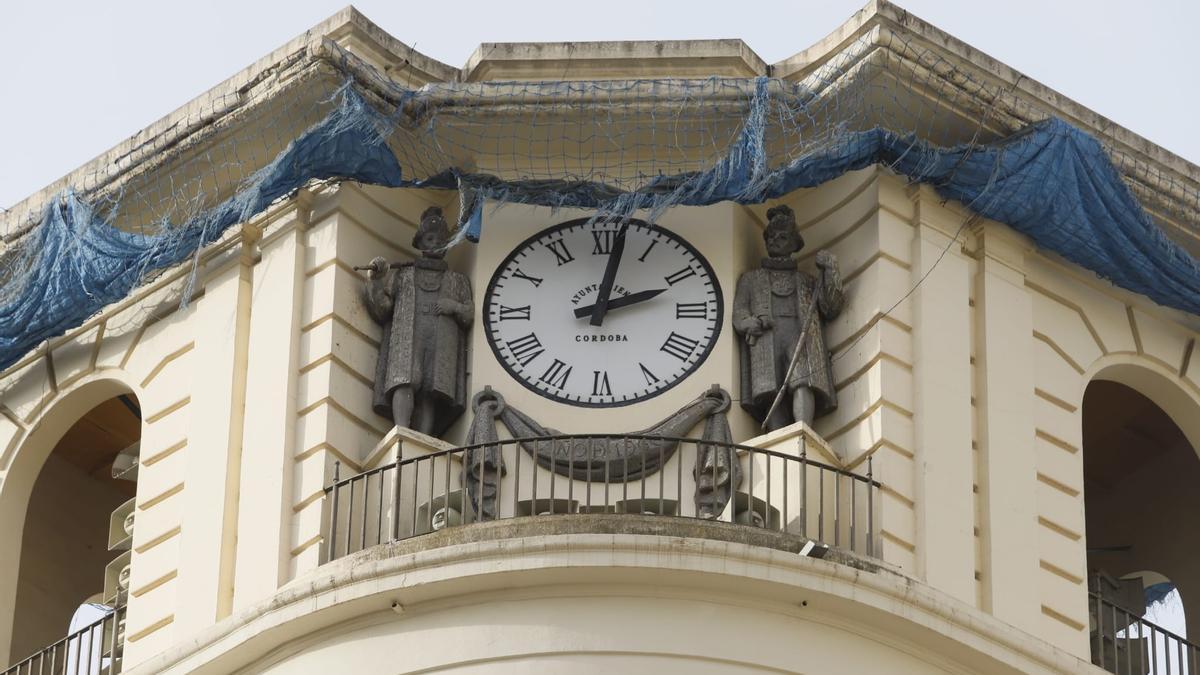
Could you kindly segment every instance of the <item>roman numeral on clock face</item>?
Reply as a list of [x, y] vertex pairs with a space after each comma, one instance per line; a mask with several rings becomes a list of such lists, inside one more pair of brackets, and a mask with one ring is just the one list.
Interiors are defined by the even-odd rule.
[[611, 254], [616, 232], [615, 230], [599, 230], [591, 232], [594, 242], [593, 255], [607, 255]]
[[561, 389], [565, 386], [572, 371], [572, 367], [568, 367], [567, 364], [555, 358], [552, 363], [539, 379], [554, 388]]
[[667, 283], [672, 286], [677, 283], [683, 280], [696, 275], [697, 274], [695, 270], [689, 266], [682, 269], [672, 274], [665, 277], [664, 278]]
[[533, 287], [540, 287], [540, 285], [544, 279], [542, 278], [529, 276], [519, 268], [518, 268], [513, 271], [512, 277], [527, 280], [535, 286]]
[[593, 383], [592, 396], [611, 396], [612, 392], [607, 371], [593, 371]]
[[661, 380], [643, 364], [639, 362], [639, 366], [648, 386], [652, 386]]
[[648, 247], [645, 250], [642, 255], [638, 258], [639, 262], [644, 262], [647, 256], [655, 246], [658, 242], [657, 238], [656, 240], [652, 240]]
[[500, 304], [498, 316], [500, 321], [511, 320], [529, 320], [531, 313], [531, 306], [527, 305], [522, 307], [508, 307]]
[[703, 319], [707, 318], [707, 302], [687, 303], [682, 303], [676, 302], [676, 319]]
[[699, 341], [682, 336], [672, 331], [660, 349], [660, 350], [681, 360], [687, 360], [698, 345]]
[[574, 258], [563, 240], [554, 240], [546, 244], [546, 248], [552, 252], [556, 259], [558, 266], [565, 264], [574, 260]]
[[513, 356], [523, 367], [527, 365], [538, 356], [544, 352], [542, 345], [534, 332], [522, 337], [507, 341], [506, 344]]

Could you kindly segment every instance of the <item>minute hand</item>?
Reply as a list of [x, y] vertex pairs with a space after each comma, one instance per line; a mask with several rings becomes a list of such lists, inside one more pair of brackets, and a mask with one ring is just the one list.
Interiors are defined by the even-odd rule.
[[[631, 305], [648, 300], [665, 292], [668, 289], [653, 289], [651, 290], [641, 291], [625, 296], [610, 299], [607, 305], [607, 309], [611, 310]], [[594, 304], [574, 309], [575, 318], [583, 318], [592, 315], [595, 306]]]
[[605, 267], [596, 298], [591, 314], [590, 325], [601, 326], [605, 314], [610, 305], [610, 296], [625, 246], [626, 233], [628, 228], [627, 224], [619, 229], [614, 239], [608, 260]]

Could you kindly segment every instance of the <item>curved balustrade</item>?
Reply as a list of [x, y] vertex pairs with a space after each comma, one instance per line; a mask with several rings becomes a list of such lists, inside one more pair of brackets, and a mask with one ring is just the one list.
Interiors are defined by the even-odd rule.
[[0, 675], [115, 675], [122, 671], [122, 654], [124, 642], [125, 607], [119, 607], [92, 623], [70, 634], [64, 638], [2, 671]]
[[[624, 434], [596, 434], [510, 439], [407, 456], [411, 447], [396, 446], [395, 456], [404, 458], [343, 479], [335, 463], [333, 483], [326, 487], [325, 561], [335, 559], [373, 546], [476, 522], [533, 516], [567, 516], [571, 514], [634, 514], [705, 519], [789, 533], [837, 548], [873, 556], [878, 550], [877, 514], [879, 482], [873, 477], [871, 460], [863, 464], [863, 475], [810, 459], [803, 435], [795, 442], [793, 453], [696, 439]], [[624, 450], [613, 458], [612, 447]], [[626, 481], [614, 476], [634, 476]]]
[[1143, 618], [1141, 612], [1134, 612], [1103, 598], [1095, 592], [1089, 592], [1089, 605], [1092, 663], [1119, 675], [1185, 675], [1200, 672], [1200, 646]]

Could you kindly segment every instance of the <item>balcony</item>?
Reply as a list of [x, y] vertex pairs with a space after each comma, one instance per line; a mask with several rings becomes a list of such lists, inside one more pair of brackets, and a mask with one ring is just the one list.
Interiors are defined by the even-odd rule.
[[1182, 675], [1200, 672], [1200, 646], [1143, 618], [1144, 611], [1135, 611], [1095, 591], [1089, 593], [1089, 616], [1091, 639], [1092, 663], [1116, 675]]
[[657, 522], [664, 533], [698, 531], [686, 525], [702, 522], [772, 533], [804, 555], [823, 558], [830, 549], [874, 558], [879, 550], [877, 525], [880, 483], [874, 478], [870, 459], [861, 465], [863, 475], [814, 460], [807, 454], [811, 444], [821, 442], [803, 432], [769, 448], [654, 435], [563, 435], [501, 440], [461, 447], [440, 447], [431, 439], [415, 440], [397, 435], [384, 440], [386, 456], [403, 458], [348, 477], [340, 477], [340, 465], [335, 464], [333, 482], [326, 488], [327, 512], [325, 560], [333, 560], [380, 545], [452, 529], [508, 519], [573, 517], [603, 531], [621, 531], [622, 524]]
[[124, 642], [125, 607], [121, 606], [92, 623], [4, 670], [1, 675], [115, 675], [122, 671], [122, 650]]

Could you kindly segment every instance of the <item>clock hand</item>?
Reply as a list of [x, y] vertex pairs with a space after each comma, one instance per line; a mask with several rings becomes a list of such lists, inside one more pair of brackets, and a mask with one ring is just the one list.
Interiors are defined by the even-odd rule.
[[624, 251], [627, 228], [627, 222], [617, 232], [600, 284], [596, 300], [591, 313], [590, 325], [601, 326], [605, 315], [610, 305], [610, 296], [620, 261]]
[[[609, 301], [607, 307], [610, 310], [624, 307], [645, 301], [664, 293], [667, 289], [653, 289], [651, 290], [641, 291], [625, 296], [614, 298]], [[574, 309], [575, 318], [582, 318], [593, 314], [596, 304]]]

